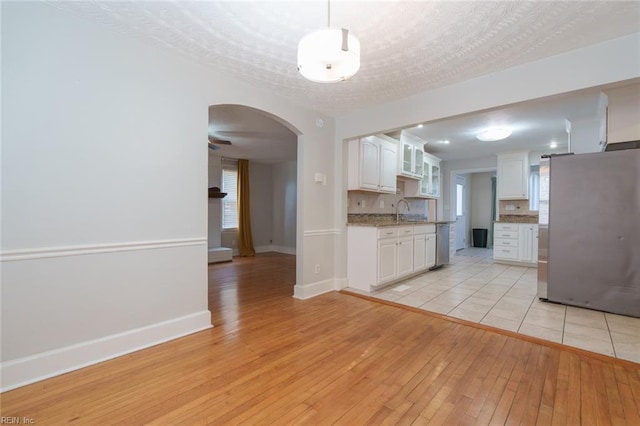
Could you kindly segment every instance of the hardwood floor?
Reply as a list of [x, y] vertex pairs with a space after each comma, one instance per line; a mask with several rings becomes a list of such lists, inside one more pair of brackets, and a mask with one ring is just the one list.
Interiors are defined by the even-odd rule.
[[347, 425], [376, 424], [615, 424], [640, 425], [640, 365], [600, 358], [544, 345], [340, 293], [329, 293], [303, 302], [292, 298], [295, 275], [295, 257], [286, 255], [270, 254], [209, 266], [209, 303], [215, 328], [2, 394], [2, 415], [32, 418], [38, 424], [217, 424], [342, 424]]

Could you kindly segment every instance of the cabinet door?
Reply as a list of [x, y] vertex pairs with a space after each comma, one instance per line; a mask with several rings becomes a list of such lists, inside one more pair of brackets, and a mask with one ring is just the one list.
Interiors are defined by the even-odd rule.
[[413, 159], [414, 155], [413, 152], [413, 148], [414, 148], [412, 144], [403, 142], [402, 145], [400, 174], [405, 175], [411, 175], [413, 168]]
[[426, 238], [426, 268], [430, 268], [436, 265], [436, 234], [429, 234]]
[[415, 272], [420, 271], [426, 269], [426, 235], [415, 235], [414, 238], [413, 261], [413, 271]]
[[519, 225], [520, 230], [519, 231], [518, 248], [519, 260], [525, 262], [531, 262], [531, 247], [532, 229], [532, 225], [524, 224]]
[[379, 180], [380, 187], [380, 191], [384, 192], [395, 193], [396, 192], [397, 160], [397, 145], [386, 141], [381, 142], [380, 182]]
[[498, 189], [497, 191], [499, 199], [528, 199], [528, 189], [529, 167], [528, 153], [519, 153], [500, 155], [498, 157], [497, 185]]
[[532, 227], [531, 249], [531, 262], [533, 263], [537, 263], [538, 261], [538, 224], [533, 224]]
[[396, 279], [397, 274], [397, 254], [398, 252], [397, 239], [392, 239], [380, 240], [378, 243], [378, 284]]
[[407, 275], [413, 272], [413, 237], [406, 237], [398, 240], [398, 253], [397, 251], [398, 259], [397, 263], [398, 267], [397, 276], [399, 277]]
[[379, 190], [380, 173], [380, 146], [378, 142], [370, 138], [361, 139], [360, 146], [360, 160], [359, 164], [360, 170], [360, 188], [364, 189]]
[[430, 183], [431, 181], [431, 164], [426, 157], [422, 156], [424, 157], [423, 164], [423, 177], [420, 183], [420, 195], [426, 196], [431, 195]]
[[414, 169], [413, 171], [416, 176], [422, 178], [424, 174], [424, 152], [422, 148], [416, 145], [414, 148], [414, 160], [413, 158]]
[[435, 197], [439, 197], [440, 193], [440, 170], [439, 163], [434, 163], [431, 167], [431, 195]]

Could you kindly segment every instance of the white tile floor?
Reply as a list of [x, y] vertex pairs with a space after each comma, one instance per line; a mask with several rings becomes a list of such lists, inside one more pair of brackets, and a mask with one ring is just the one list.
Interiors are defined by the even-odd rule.
[[493, 263], [491, 249], [469, 248], [458, 252], [450, 265], [439, 270], [429, 272], [370, 294], [370, 296], [430, 311], [583, 349], [640, 363], [640, 319], [540, 301], [536, 296], [537, 286], [537, 269]]

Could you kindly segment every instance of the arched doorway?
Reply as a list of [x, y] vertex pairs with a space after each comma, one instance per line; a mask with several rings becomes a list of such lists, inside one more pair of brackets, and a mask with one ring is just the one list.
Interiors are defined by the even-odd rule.
[[[299, 247], [297, 241], [299, 222], [298, 172], [298, 145], [301, 138], [300, 132], [284, 120], [265, 111], [242, 105], [225, 104], [210, 106], [208, 110], [208, 135], [209, 145], [208, 156], [208, 186], [218, 188], [225, 193], [223, 174], [228, 177], [233, 173], [233, 162], [238, 159], [248, 159], [250, 164], [251, 202], [251, 224], [255, 249], [257, 254], [271, 252], [295, 255]], [[234, 204], [228, 197], [222, 198], [208, 198], [208, 245], [210, 251], [218, 247], [225, 247], [237, 254], [237, 230], [232, 221], [227, 220], [224, 207]], [[300, 258], [296, 256], [296, 270], [300, 270]]]

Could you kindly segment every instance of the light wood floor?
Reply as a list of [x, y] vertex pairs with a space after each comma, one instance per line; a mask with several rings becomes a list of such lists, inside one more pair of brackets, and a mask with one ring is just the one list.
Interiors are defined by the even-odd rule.
[[181, 424], [313, 424], [373, 425], [382, 424], [556, 424], [563, 425], [592, 424], [640, 425], [640, 364], [591, 357], [582, 353], [544, 345], [340, 293], [330, 293], [303, 302], [292, 298], [295, 270], [294, 256], [271, 254], [210, 266], [209, 301], [215, 328], [2, 394], [2, 416], [30, 417], [40, 425], [73, 423], [94, 425]]

